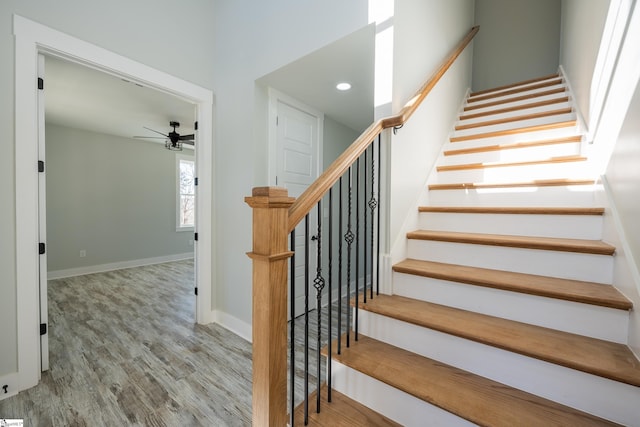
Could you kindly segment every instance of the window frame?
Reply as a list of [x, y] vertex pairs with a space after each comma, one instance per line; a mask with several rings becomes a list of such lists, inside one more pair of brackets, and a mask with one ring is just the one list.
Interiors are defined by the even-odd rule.
[[194, 184], [194, 193], [193, 191], [194, 203], [193, 209], [194, 215], [194, 225], [182, 225], [180, 220], [181, 212], [181, 202], [183, 194], [187, 194], [181, 192], [180, 179], [181, 162], [189, 162], [193, 164], [194, 172], [194, 180], [196, 177], [196, 166], [195, 157], [176, 153], [175, 172], [176, 176], [175, 180], [176, 184], [176, 201], [175, 212], [176, 230], [177, 232], [194, 231], [195, 225], [195, 220], [196, 208], [195, 204], [196, 194], [195, 181]]

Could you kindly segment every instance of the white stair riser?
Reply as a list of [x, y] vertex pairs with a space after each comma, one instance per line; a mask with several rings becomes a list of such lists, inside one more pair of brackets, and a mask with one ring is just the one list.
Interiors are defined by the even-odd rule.
[[586, 161], [573, 161], [573, 162], [512, 166], [494, 167], [478, 169], [445, 171], [440, 171], [433, 177], [434, 181], [428, 183], [461, 183], [504, 182], [508, 183], [525, 181], [564, 178], [586, 178], [588, 174]]
[[526, 108], [502, 113], [485, 115], [478, 117], [464, 118], [464, 116], [476, 114], [477, 113], [470, 112], [460, 115], [459, 119], [454, 126], [462, 126], [496, 120], [508, 119], [518, 117], [525, 115], [536, 114], [571, 108], [569, 101], [565, 101], [543, 106]]
[[336, 361], [332, 361], [332, 384], [335, 390], [389, 418], [405, 426], [424, 426], [425, 420], [429, 420], [429, 426], [454, 427], [470, 427], [476, 425], [400, 390], [390, 386]]
[[604, 307], [489, 288], [400, 273], [393, 273], [393, 288], [394, 294], [475, 312], [568, 332], [619, 343], [626, 344], [628, 337], [628, 312]]
[[571, 120], [575, 120], [576, 116], [575, 113], [571, 112], [572, 113], [562, 114], [545, 117], [517, 121], [479, 127], [454, 131], [454, 132], [451, 136], [455, 137], [479, 134], [519, 128], [524, 127], [542, 125], [553, 123], [557, 123]]
[[408, 239], [408, 258], [477, 267], [510, 271], [608, 284], [612, 284], [612, 269], [613, 261], [611, 256], [554, 251], [494, 246]]
[[[438, 162], [439, 166], [459, 164], [499, 162], [509, 162], [526, 161], [538, 158], [547, 158], [567, 156], [575, 156], [581, 154], [580, 142], [573, 142], [571, 143], [566, 143], [531, 147], [481, 152], [465, 154], [443, 155]], [[449, 150], [453, 148], [448, 145], [444, 149]]]
[[526, 83], [518, 84], [514, 86], [509, 87], [505, 88], [501, 88], [489, 89], [485, 92], [473, 94], [473, 93], [469, 95], [470, 100], [471, 99], [487, 95], [498, 94], [502, 92], [509, 91], [517, 89], [527, 89], [525, 88], [552, 81], [563, 78], [560, 76], [551, 76], [553, 77], [546, 78], [538, 81]]
[[[471, 97], [466, 102], [465, 106], [469, 106], [486, 103], [498, 101], [508, 101], [518, 97], [525, 96], [534, 95], [557, 89], [566, 89], [563, 83], [558, 84], [536, 89], [526, 90], [511, 94], [505, 94], [501, 96], [495, 96], [487, 99], [483, 99], [483, 98], [492, 94], [489, 93]], [[513, 89], [508, 90], [503, 92], [503, 93]]]
[[529, 236], [568, 238], [598, 240], [602, 238], [602, 216], [590, 215], [546, 215], [524, 214], [478, 214], [456, 213], [425, 212], [420, 214], [418, 226], [422, 229], [462, 232]]
[[640, 402], [640, 388], [525, 356], [386, 317], [360, 310], [359, 317], [359, 332], [370, 337], [493, 380], [595, 415], [613, 420], [624, 425], [638, 425], [638, 402]]
[[[485, 146], [490, 145], [512, 143], [566, 137], [575, 135], [577, 130], [577, 126], [568, 126], [553, 129], [524, 132], [501, 136], [481, 137], [460, 141], [451, 142], [446, 149], [458, 149]], [[474, 135], [485, 132], [475, 132]]]
[[428, 198], [429, 204], [435, 206], [564, 206], [587, 207], [596, 206], [593, 193], [594, 185], [575, 185], [573, 186], [531, 187], [478, 189], [462, 190], [437, 190], [429, 191]]
[[[569, 95], [566, 91], [548, 95], [538, 96], [536, 97], [518, 101], [514, 101], [493, 106], [475, 108], [478, 106], [493, 102], [490, 100], [482, 101], [475, 103], [466, 103], [460, 115], [470, 114], [493, 111], [503, 108], [507, 108], [525, 105], [535, 102], [539, 102], [552, 100]], [[470, 110], [469, 107], [473, 107]], [[464, 108], [468, 108], [465, 111]]]

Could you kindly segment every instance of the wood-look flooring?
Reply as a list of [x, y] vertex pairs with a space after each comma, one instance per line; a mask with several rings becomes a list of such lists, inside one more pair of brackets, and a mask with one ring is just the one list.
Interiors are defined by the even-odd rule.
[[0, 418], [23, 418], [26, 426], [247, 426], [251, 424], [251, 344], [216, 324], [203, 326], [195, 324], [195, 298], [193, 294], [193, 261], [182, 261], [49, 281], [49, 296], [50, 370], [43, 373], [39, 385], [0, 402]]

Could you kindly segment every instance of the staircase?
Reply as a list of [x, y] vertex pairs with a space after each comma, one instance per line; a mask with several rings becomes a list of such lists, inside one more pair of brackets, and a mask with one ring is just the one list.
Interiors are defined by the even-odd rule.
[[570, 95], [561, 75], [553, 75], [470, 95], [428, 183], [428, 205], [419, 208], [419, 229], [407, 234], [407, 259], [393, 266], [393, 294], [356, 302], [359, 308], [359, 340], [333, 356], [333, 385], [336, 390], [400, 424], [412, 426], [517, 425], [563, 426], [616, 425], [640, 426], [640, 363], [627, 347], [629, 301], [612, 286], [614, 247], [601, 240], [603, 209], [596, 205], [594, 194], [599, 189], [591, 176]]

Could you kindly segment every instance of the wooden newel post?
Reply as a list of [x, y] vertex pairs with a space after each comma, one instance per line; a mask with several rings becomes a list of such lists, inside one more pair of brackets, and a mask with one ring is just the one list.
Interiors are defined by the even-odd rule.
[[253, 249], [248, 255], [253, 261], [253, 311], [252, 328], [253, 350], [253, 414], [252, 421], [254, 426], [264, 426], [281, 427], [287, 425], [287, 285], [288, 261], [292, 254], [288, 246], [288, 210], [295, 198], [288, 197], [287, 189], [274, 187], [259, 187], [252, 190], [252, 197], [245, 198], [246, 203], [253, 209]]

